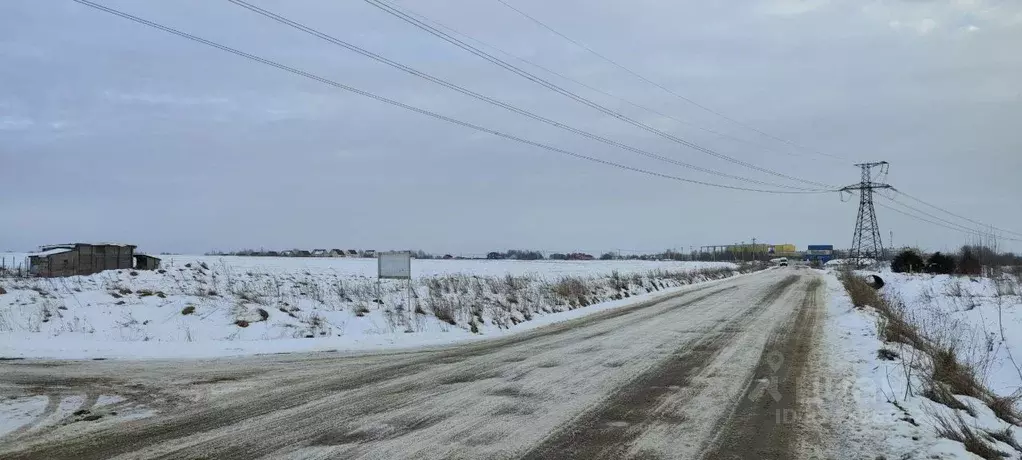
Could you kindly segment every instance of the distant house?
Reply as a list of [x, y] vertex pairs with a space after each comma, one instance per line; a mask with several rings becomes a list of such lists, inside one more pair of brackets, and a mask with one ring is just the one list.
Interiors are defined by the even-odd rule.
[[349, 257], [358, 257], [359, 253], [357, 250], [353, 249], [349, 249], [348, 251], [347, 249], [346, 255]]
[[135, 264], [134, 268], [140, 270], [156, 270], [160, 268], [161, 259], [150, 255], [136, 254], [135, 256], [134, 254]]
[[36, 276], [47, 277], [57, 277], [94, 274], [105, 270], [133, 268], [135, 245], [110, 243], [71, 243], [46, 246], [41, 247], [39, 253], [29, 255], [30, 272]]
[[374, 250], [365, 250], [363, 253], [363, 257], [370, 258], [375, 258], [376, 256], [376, 251]]
[[331, 249], [328, 253], [329, 258], [330, 257], [345, 257], [345, 253], [344, 250], [338, 249]]
[[311, 251], [305, 250], [296, 250], [292, 251], [292, 256], [297, 257], [311, 257], [312, 255]]
[[328, 255], [328, 251], [325, 249], [314, 249], [311, 253], [312, 258], [313, 257], [325, 257]]

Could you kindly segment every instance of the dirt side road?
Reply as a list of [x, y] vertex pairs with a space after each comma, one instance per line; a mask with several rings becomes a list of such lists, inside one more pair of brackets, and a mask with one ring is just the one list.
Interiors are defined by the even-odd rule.
[[[809, 270], [779, 269], [699, 287], [671, 297], [598, 314], [502, 340], [417, 352], [347, 356], [328, 353], [204, 361], [0, 362], [0, 392], [49, 396], [51, 403], [38, 422], [0, 439], [0, 459], [212, 458], [252, 459], [403, 458], [720, 458], [733, 459], [798, 458], [798, 426], [786, 417], [799, 412], [798, 389], [818, 327], [820, 277]], [[82, 421], [80, 415], [60, 415], [58, 401], [79, 397], [99, 420]], [[103, 394], [124, 399], [105, 406], [94, 406]], [[145, 418], [124, 417], [123, 412], [150, 410]]]

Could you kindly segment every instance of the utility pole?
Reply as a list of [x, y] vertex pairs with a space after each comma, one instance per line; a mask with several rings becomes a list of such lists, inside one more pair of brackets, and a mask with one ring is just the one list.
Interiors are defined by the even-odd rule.
[[752, 238], [752, 255], [753, 261], [758, 261], [758, 256], [756, 242], [757, 242], [757, 238]]
[[848, 192], [859, 191], [860, 202], [850, 255], [857, 265], [864, 259], [883, 260], [884, 252], [873, 200], [873, 191], [879, 189], [893, 189], [891, 185], [873, 182], [871, 170], [878, 167], [885, 175], [889, 167], [889, 163], [885, 161], [877, 162], [864, 163], [854, 165], [861, 168], [861, 178], [860, 183], [840, 189]]

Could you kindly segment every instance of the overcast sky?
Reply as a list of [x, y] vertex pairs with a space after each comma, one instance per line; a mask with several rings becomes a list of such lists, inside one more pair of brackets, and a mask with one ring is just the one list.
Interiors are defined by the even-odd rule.
[[[186, 252], [259, 247], [421, 248], [428, 251], [471, 254], [507, 247], [550, 251], [656, 250], [745, 241], [849, 246], [858, 202], [842, 202], [837, 194], [785, 196], [723, 190], [657, 178], [581, 160], [468, 130], [277, 70], [64, 0], [3, 0], [0, 11], [0, 250], [24, 250], [59, 241], [117, 240], [139, 244], [142, 250]], [[401, 6], [597, 88], [692, 124], [746, 140], [742, 144], [635, 108], [533, 68], [533, 72], [654, 127], [751, 164], [825, 184], [848, 185], [860, 179], [855, 161], [890, 161], [888, 181], [902, 191], [978, 221], [1022, 233], [1022, 53], [1022, 4], [1012, 1], [821, 1], [507, 0], [515, 6], [675, 92], [775, 136], [842, 158], [838, 160], [778, 142], [704, 111], [639, 80], [545, 30], [493, 0], [401, 0]], [[646, 158], [523, 118], [403, 73], [223, 1], [96, 0], [103, 4], [396, 100], [598, 158], [696, 180], [744, 184]], [[418, 69], [567, 124], [680, 161], [765, 182], [803, 185], [721, 160], [625, 124], [496, 67], [358, 0], [249, 1]], [[878, 208], [884, 242], [938, 249], [958, 247], [968, 236]], [[1022, 243], [1001, 241], [1005, 248], [1022, 250]]]

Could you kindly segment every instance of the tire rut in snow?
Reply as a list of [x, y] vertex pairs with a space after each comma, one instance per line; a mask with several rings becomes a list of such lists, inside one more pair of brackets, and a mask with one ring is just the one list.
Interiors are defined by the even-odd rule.
[[742, 325], [746, 325], [800, 279], [793, 275], [774, 285], [762, 299], [735, 317], [726, 321], [714, 331], [708, 331], [704, 338], [677, 351], [659, 365], [639, 376], [613, 394], [601, 405], [585, 413], [524, 455], [522, 459], [616, 459], [624, 457], [632, 441], [642, 434], [644, 427], [654, 422], [682, 423], [677, 414], [663, 412], [662, 401], [693, 384], [692, 379], [716, 359], [718, 355], [742, 330]]
[[575, 458], [581, 459], [620, 458], [630, 442], [642, 432], [636, 428], [664, 415], [656, 413], [660, 400], [690, 383], [692, 378], [715, 358], [735, 333], [722, 332], [698, 343], [683, 352], [677, 352], [660, 365], [622, 388], [601, 406], [576, 420], [572, 424], [525, 455], [523, 459], [552, 459]]
[[779, 459], [800, 458], [795, 449], [799, 421], [807, 419], [806, 409], [799, 397], [800, 384], [806, 384], [802, 380], [808, 373], [809, 360], [817, 335], [819, 309], [818, 292], [822, 285], [821, 280], [817, 278], [808, 284], [805, 296], [793, 321], [786, 324], [773, 334], [762, 354], [752, 381], [730, 417], [721, 423], [719, 434], [704, 451], [703, 459], [709, 460], [758, 459]]

